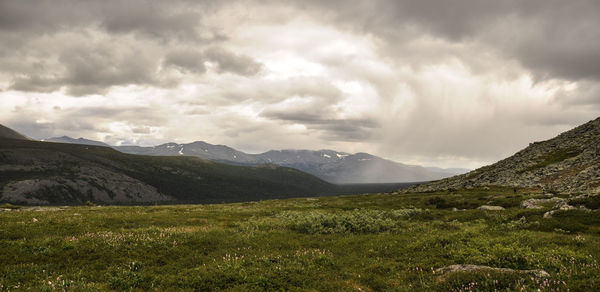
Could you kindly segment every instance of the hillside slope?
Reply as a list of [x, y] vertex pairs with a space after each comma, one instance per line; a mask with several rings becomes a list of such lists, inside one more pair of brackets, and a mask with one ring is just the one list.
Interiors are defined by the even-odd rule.
[[431, 191], [447, 189], [469, 188], [475, 186], [495, 185], [521, 187], [538, 187], [549, 191], [553, 190], [566, 193], [589, 192], [600, 193], [600, 117], [594, 120], [563, 133], [552, 139], [546, 141], [531, 143], [528, 147], [505, 159], [491, 165], [480, 168], [468, 173], [410, 188], [404, 191]]
[[54, 137], [42, 140], [42, 141], [46, 142], [63, 143], [89, 145], [108, 147], [112, 147], [111, 146], [105, 143], [98, 141], [91, 140], [82, 138], [75, 139], [67, 136], [63, 136], [59, 137]]
[[28, 137], [19, 133], [18, 132], [11, 129], [0, 124], [0, 139], [11, 139], [26, 140], [30, 140], [32, 139]]
[[294, 169], [272, 165], [265, 165], [257, 167], [228, 165], [204, 160], [194, 157], [169, 157], [132, 155], [121, 153], [110, 148], [94, 146], [6, 139], [0, 139], [0, 202], [27, 204], [80, 204], [88, 201], [115, 204], [133, 204], [163, 202], [176, 203], [208, 203], [245, 201], [303, 196], [313, 196], [337, 194], [341, 192], [341, 188]]

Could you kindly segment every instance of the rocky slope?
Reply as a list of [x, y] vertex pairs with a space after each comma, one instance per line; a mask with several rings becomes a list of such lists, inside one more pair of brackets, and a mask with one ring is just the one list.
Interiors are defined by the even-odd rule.
[[565, 193], [572, 193], [585, 192], [600, 193], [600, 117], [594, 120], [563, 133], [552, 139], [545, 141], [532, 143], [526, 148], [509, 157], [494, 164], [477, 169], [468, 173], [406, 189], [405, 191], [430, 191], [448, 189], [468, 188], [478, 186], [495, 185], [521, 187], [535, 187], [548, 191], [555, 191]]

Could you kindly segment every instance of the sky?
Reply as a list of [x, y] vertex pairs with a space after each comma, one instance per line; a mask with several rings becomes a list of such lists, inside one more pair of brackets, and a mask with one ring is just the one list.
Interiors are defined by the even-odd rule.
[[350, 0], [238, 1], [50, 0], [44, 1], [0, 0], [0, 122], [36, 139], [65, 135], [98, 140], [114, 145], [155, 145], [168, 142], [186, 143], [197, 140], [226, 145], [254, 154], [273, 149], [331, 149], [353, 153], [365, 152], [404, 163], [430, 166], [476, 168], [510, 156], [530, 143], [546, 139], [600, 116], [600, 1], [594, 0], [418, 0]]

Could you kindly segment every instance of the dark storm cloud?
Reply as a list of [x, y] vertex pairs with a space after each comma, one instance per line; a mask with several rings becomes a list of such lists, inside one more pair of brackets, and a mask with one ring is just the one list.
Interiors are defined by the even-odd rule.
[[297, 1], [298, 6], [336, 22], [342, 26], [365, 33], [370, 33], [388, 40], [394, 45], [424, 33], [443, 38], [453, 42], [480, 42], [486, 44], [489, 49], [510, 58], [515, 58], [523, 65], [533, 71], [537, 78], [562, 78], [574, 80], [587, 79], [600, 80], [600, 29], [600, 1], [592, 0], [563, 1], [559, 0], [531, 0], [527, 1], [513, 0], [500, 1], [462, 0], [449, 0], [445, 1], [429, 0], [414, 1], [408, 0], [391, 0], [355, 1], [337, 0], [339, 1]]
[[318, 112], [307, 112], [292, 109], [285, 111], [266, 111], [260, 115], [269, 119], [282, 121], [293, 124], [299, 124], [303, 125], [309, 129], [322, 131], [323, 138], [338, 141], [360, 141], [372, 138], [373, 130], [379, 126], [378, 122], [374, 119], [364, 118], [350, 118], [346, 119], [336, 118], [328, 118], [324, 111]]

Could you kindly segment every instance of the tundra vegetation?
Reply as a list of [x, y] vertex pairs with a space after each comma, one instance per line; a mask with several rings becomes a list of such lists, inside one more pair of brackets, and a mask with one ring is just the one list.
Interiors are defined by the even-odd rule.
[[[543, 203], [537, 208], [523, 208], [521, 204], [524, 200], [549, 198], [533, 190], [520, 189], [515, 193], [512, 188], [481, 188], [424, 193], [362, 195], [274, 200], [240, 203], [200, 205], [132, 206], [109, 206], [25, 207], [3, 205], [0, 214], [0, 290], [136, 291], [141, 290], [176, 291], [212, 290], [251, 291], [275, 290], [364, 291], [504, 291], [508, 290], [545, 291], [600, 291], [600, 217], [598, 213], [598, 197], [553, 195], [586, 207], [554, 212], [550, 218], [544, 218], [545, 213], [556, 207], [551, 203]], [[502, 206], [505, 210], [481, 210], [480, 205]], [[452, 269], [452, 265], [477, 265], [467, 269]]]

